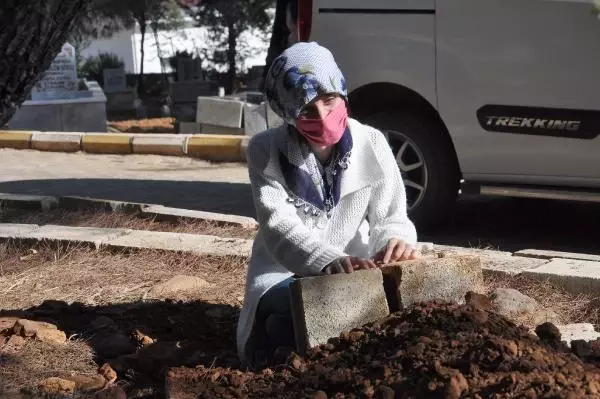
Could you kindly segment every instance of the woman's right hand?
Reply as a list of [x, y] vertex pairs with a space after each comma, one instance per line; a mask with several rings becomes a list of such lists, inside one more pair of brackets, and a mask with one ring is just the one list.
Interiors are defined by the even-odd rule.
[[347, 273], [351, 273], [356, 270], [365, 270], [374, 269], [378, 266], [371, 260], [361, 258], [357, 257], [347, 256], [339, 258], [332, 262], [323, 269], [323, 273], [328, 275], [332, 274]]

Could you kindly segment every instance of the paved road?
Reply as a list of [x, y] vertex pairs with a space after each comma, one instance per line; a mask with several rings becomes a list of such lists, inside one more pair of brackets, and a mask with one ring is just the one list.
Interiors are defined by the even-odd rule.
[[[218, 164], [187, 158], [140, 155], [117, 156], [113, 155], [70, 154], [0, 149], [0, 192], [58, 195], [77, 195], [111, 199], [155, 203], [178, 207], [253, 216], [254, 212], [248, 184], [247, 172], [243, 164]], [[505, 250], [515, 250], [529, 248], [563, 250], [600, 254], [600, 204], [588, 204], [519, 199], [470, 197], [461, 199], [458, 203], [451, 223], [432, 234], [420, 236], [421, 240], [456, 245], [483, 247], [488, 246]]]

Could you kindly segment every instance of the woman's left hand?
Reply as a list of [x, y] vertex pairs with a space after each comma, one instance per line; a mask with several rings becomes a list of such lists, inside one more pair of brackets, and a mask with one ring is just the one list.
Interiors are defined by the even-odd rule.
[[395, 262], [407, 260], [417, 259], [420, 255], [418, 251], [410, 245], [399, 239], [392, 238], [388, 242], [385, 248], [384, 248], [378, 252], [374, 259], [375, 262], [385, 264], [392, 262]]

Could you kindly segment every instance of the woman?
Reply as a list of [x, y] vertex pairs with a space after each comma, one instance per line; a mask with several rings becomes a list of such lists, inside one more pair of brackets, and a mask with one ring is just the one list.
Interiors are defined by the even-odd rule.
[[289, 284], [295, 278], [376, 268], [376, 264], [415, 258], [416, 230], [407, 216], [405, 189], [393, 155], [383, 135], [375, 129], [348, 118], [345, 80], [331, 53], [316, 43], [297, 43], [289, 48], [273, 61], [265, 81], [265, 88], [270, 107], [285, 121], [282, 126], [258, 134], [250, 141], [247, 152], [249, 172], [255, 208], [260, 228], [255, 240], [248, 271], [245, 301], [239, 320], [237, 334], [238, 352], [243, 363], [256, 366], [271, 358], [277, 347], [295, 347], [289, 300]]

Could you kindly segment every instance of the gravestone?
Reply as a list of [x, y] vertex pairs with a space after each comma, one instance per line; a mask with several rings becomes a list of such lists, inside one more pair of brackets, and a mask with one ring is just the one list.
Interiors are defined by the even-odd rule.
[[31, 94], [32, 100], [37, 101], [61, 99], [74, 99], [79, 98], [92, 97], [92, 93], [87, 91], [79, 91], [79, 83], [77, 75], [75, 52], [75, 48], [69, 43], [65, 43], [60, 52], [55, 58], [48, 69], [42, 74], [41, 78], [35, 85]]
[[104, 91], [108, 93], [120, 92], [126, 90], [126, 78], [124, 68], [105, 68], [103, 71], [103, 75]]
[[106, 97], [102, 89], [96, 82], [79, 80], [77, 74], [74, 47], [66, 42], [48, 69], [43, 74], [31, 92], [31, 100], [24, 101], [8, 123], [9, 129], [24, 130], [64, 132], [106, 132], [107, 128], [106, 119]]
[[184, 81], [197, 80], [203, 81], [204, 79], [202, 67], [200, 59], [196, 58], [178, 58], [178, 66], [177, 70], [178, 74], [177, 78], [180, 82]]

